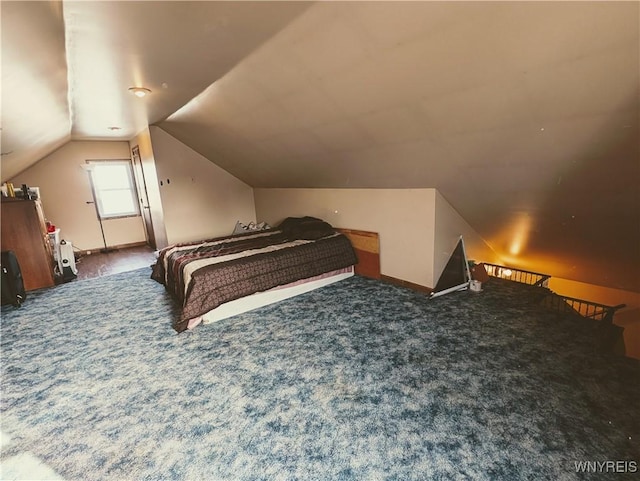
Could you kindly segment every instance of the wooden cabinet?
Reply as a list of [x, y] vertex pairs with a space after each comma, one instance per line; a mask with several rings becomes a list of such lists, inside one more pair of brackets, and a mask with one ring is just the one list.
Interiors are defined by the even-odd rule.
[[378, 233], [366, 231], [355, 230], [351, 229], [337, 228], [336, 230], [345, 235], [351, 242], [359, 262], [355, 267], [355, 273], [362, 276], [377, 279], [381, 279], [380, 253], [379, 237]]
[[54, 266], [54, 260], [48, 236], [42, 207], [39, 200], [25, 200], [3, 199], [1, 205], [1, 241], [0, 248], [4, 251], [10, 250], [15, 251], [21, 270], [26, 291], [55, 285]]

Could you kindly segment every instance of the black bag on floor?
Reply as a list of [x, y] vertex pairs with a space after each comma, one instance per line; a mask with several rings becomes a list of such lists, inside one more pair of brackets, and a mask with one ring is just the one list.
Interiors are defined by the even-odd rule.
[[0, 289], [2, 305], [9, 304], [20, 307], [26, 296], [21, 270], [16, 256], [13, 251], [3, 251], [1, 254], [1, 282]]

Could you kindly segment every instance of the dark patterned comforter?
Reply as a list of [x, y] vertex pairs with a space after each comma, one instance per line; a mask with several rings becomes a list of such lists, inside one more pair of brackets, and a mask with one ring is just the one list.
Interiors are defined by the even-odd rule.
[[177, 244], [161, 250], [151, 277], [164, 285], [166, 289], [182, 306], [182, 313], [172, 326], [179, 332], [184, 331], [191, 319], [196, 318], [226, 302], [292, 282], [356, 264], [357, 260], [350, 242], [344, 235], [334, 232], [317, 239], [298, 239], [279, 229], [212, 239], [194, 243]]

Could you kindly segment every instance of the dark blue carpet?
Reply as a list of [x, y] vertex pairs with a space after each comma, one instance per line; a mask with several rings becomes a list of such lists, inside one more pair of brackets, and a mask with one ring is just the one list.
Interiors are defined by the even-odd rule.
[[484, 285], [483, 293], [457, 292], [432, 300], [410, 290], [358, 277], [262, 309], [177, 335], [170, 326], [177, 311], [161, 286], [149, 279], [149, 269], [72, 283], [30, 294], [23, 308], [2, 307], [2, 430], [12, 441], [2, 449], [3, 460], [25, 451], [34, 454], [67, 480], [448, 480], [452, 479], [507, 480], [639, 479], [636, 473], [576, 473], [576, 462], [624, 461], [615, 470], [631, 471], [640, 460], [640, 362], [601, 353], [595, 324], [541, 310], [528, 288], [494, 280]]

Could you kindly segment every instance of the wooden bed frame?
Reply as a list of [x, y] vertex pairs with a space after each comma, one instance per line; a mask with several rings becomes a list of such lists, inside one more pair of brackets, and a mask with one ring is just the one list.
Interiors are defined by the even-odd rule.
[[344, 234], [350, 239], [358, 258], [359, 262], [355, 267], [355, 274], [376, 279], [399, 286], [408, 288], [423, 293], [430, 294], [433, 290], [431, 288], [400, 279], [386, 275], [381, 275], [380, 258], [380, 250], [379, 237], [378, 233], [367, 231], [339, 228], [335, 230]]
[[355, 267], [355, 274], [376, 279], [381, 279], [380, 257], [379, 234], [374, 232], [341, 228], [336, 228], [336, 230], [348, 237], [352, 244], [359, 262]]

